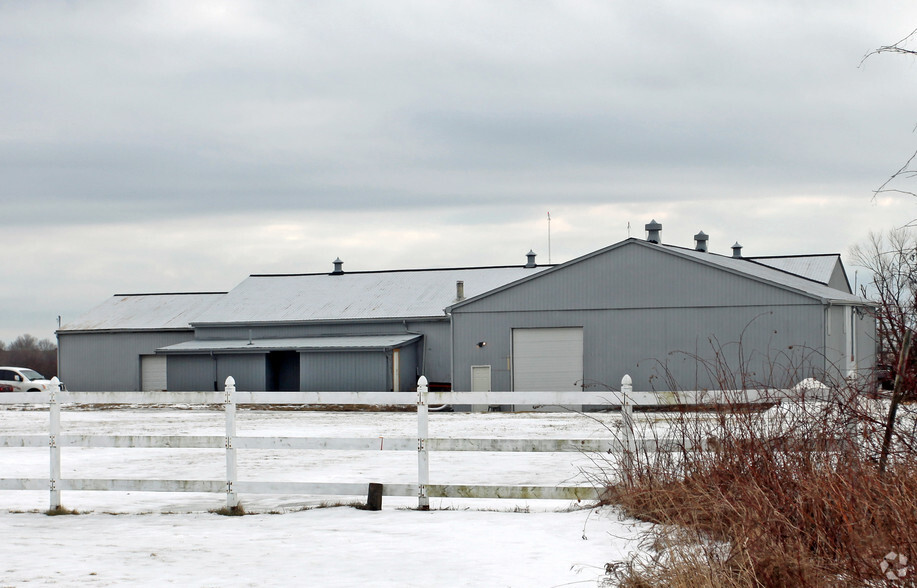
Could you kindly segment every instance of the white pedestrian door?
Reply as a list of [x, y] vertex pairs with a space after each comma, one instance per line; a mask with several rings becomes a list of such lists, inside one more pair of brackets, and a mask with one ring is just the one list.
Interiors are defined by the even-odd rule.
[[141, 357], [141, 389], [144, 391], [163, 391], [167, 389], [167, 385], [166, 356], [145, 355]]
[[[471, 392], [489, 392], [492, 390], [491, 365], [475, 365], [471, 367]], [[472, 404], [472, 412], [485, 412], [489, 410], [489, 404]]]
[[583, 380], [583, 329], [579, 327], [563, 328], [527, 328], [513, 329], [512, 367], [513, 379], [513, 389], [517, 391], [575, 391], [582, 390]]
[[475, 366], [471, 366], [472, 374], [472, 386], [471, 390], [474, 392], [490, 392], [492, 383], [491, 380], [491, 365], [477, 365]]

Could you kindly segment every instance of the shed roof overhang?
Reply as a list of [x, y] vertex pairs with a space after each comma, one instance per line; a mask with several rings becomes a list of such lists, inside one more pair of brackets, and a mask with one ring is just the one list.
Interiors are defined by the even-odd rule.
[[249, 321], [205, 322], [196, 321], [191, 323], [191, 327], [195, 329], [244, 328], [275, 327], [329, 325], [365, 325], [370, 324], [375, 325], [388, 323], [402, 325], [406, 323], [435, 322], [448, 322], [449, 318], [444, 312], [442, 315], [432, 316], [400, 317], [368, 318], [361, 319], [341, 318], [312, 319], [302, 320]]
[[174, 354], [179, 355], [221, 353], [265, 353], [273, 351], [327, 352], [344, 351], [386, 350], [399, 348], [419, 340], [423, 336], [418, 334], [339, 336], [271, 339], [198, 340], [185, 342], [156, 349], [157, 354]]

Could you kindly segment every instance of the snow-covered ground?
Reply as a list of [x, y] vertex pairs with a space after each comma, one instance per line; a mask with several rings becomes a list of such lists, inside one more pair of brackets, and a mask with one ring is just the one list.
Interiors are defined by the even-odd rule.
[[[431, 512], [415, 511], [416, 499], [385, 497], [383, 511], [373, 512], [342, 506], [315, 508], [330, 502], [365, 501], [365, 497], [241, 495], [248, 516], [226, 517], [208, 512], [224, 505], [224, 495], [108, 492], [63, 492], [63, 505], [84, 514], [50, 517], [40, 513], [48, 507], [48, 492], [0, 491], [0, 527], [5, 543], [0, 552], [0, 586], [86, 585], [279, 586], [594, 586], [602, 583], [605, 562], [620, 561], [639, 548], [639, 535], [646, 525], [621, 519], [614, 510], [554, 501], [431, 499]], [[417, 461], [415, 452], [285, 451], [238, 451], [239, 480], [416, 483]], [[601, 477], [602, 456], [572, 453], [557, 454], [456, 452], [431, 454], [430, 477], [434, 484], [515, 484], [564, 485], [586, 483]], [[224, 479], [224, 451], [189, 449], [62, 449], [63, 478]], [[614, 438], [619, 416], [611, 414], [584, 416], [570, 413], [500, 414], [431, 413], [430, 437]], [[416, 435], [416, 415], [407, 413], [240, 411], [236, 433], [253, 436], [364, 437], [408, 437]], [[63, 411], [62, 422], [64, 434], [223, 435], [223, 413], [216, 410], [137, 410]], [[48, 477], [48, 449], [0, 448], [0, 478]], [[0, 435], [47, 433], [48, 412], [0, 409]]]

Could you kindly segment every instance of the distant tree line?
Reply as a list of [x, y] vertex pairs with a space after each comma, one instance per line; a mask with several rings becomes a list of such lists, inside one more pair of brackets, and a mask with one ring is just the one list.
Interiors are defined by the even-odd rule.
[[48, 339], [39, 340], [29, 334], [19, 336], [9, 344], [0, 341], [0, 365], [18, 367], [24, 367], [34, 369], [49, 379], [57, 375], [57, 345]]

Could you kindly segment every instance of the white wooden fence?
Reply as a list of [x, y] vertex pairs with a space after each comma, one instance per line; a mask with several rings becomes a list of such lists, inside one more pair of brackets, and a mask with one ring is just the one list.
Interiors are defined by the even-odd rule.
[[[61, 392], [56, 381], [50, 392], [1, 394], [0, 404], [49, 404], [49, 435], [0, 436], [0, 448], [50, 447], [49, 478], [0, 478], [0, 490], [50, 490], [50, 509], [60, 509], [62, 491], [225, 492], [227, 508], [237, 507], [241, 494], [368, 495], [369, 483], [323, 483], [237, 480], [236, 453], [239, 449], [417, 451], [417, 484], [382, 484], [383, 496], [417, 496], [419, 509], [428, 509], [430, 497], [596, 500], [599, 489], [589, 486], [485, 485], [453, 485], [431, 484], [429, 477], [429, 453], [433, 451], [520, 452], [590, 452], [613, 453], [638, 450], [661, 451], [676, 449], [657, 439], [635, 439], [631, 413], [633, 404], [661, 404], [657, 393], [632, 393], [630, 378], [625, 375], [620, 392], [429, 392], [425, 377], [420, 377], [416, 396], [402, 392], [239, 392], [232, 377], [226, 379], [224, 392]], [[622, 407], [623, 439], [483, 439], [429, 438], [428, 406], [432, 404], [463, 405], [534, 405], [567, 407], [594, 406]], [[359, 438], [269, 437], [237, 436], [235, 427], [236, 405], [351, 405], [394, 406], [417, 405], [417, 437], [403, 438]], [[226, 480], [109, 479], [61, 478], [61, 447], [122, 448], [191, 448], [226, 449]], [[61, 404], [194, 405], [222, 405], [225, 413], [225, 436], [73, 435], [60, 433]]]

